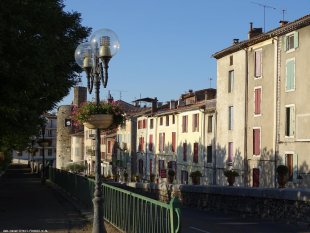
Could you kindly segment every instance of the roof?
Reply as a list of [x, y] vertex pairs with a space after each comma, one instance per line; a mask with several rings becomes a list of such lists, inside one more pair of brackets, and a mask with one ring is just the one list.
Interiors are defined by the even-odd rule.
[[306, 26], [310, 25], [310, 14], [307, 15], [285, 25], [277, 28], [265, 33], [260, 34], [248, 40], [246, 40], [242, 41], [222, 50], [217, 52], [212, 55], [214, 58], [219, 59], [225, 56], [238, 51], [242, 49], [246, 48], [250, 46], [261, 42], [274, 37], [281, 36], [298, 29]]

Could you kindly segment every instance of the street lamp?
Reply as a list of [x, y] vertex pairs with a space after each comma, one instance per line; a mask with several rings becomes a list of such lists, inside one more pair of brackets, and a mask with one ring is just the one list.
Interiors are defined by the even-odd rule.
[[[75, 59], [78, 65], [83, 68], [87, 76], [87, 86], [89, 93], [92, 93], [93, 88], [95, 85], [95, 102], [98, 107], [101, 99], [99, 98], [100, 86], [101, 81], [105, 89], [108, 81], [108, 65], [111, 58], [118, 52], [120, 45], [117, 35], [111, 29], [100, 29], [93, 34], [90, 38], [90, 42], [82, 43], [76, 48], [75, 55]], [[93, 202], [94, 208], [93, 226], [92, 233], [100, 233], [105, 232], [103, 217], [103, 197], [101, 177], [101, 169], [100, 146], [100, 129], [97, 127], [95, 137], [95, 189]]]

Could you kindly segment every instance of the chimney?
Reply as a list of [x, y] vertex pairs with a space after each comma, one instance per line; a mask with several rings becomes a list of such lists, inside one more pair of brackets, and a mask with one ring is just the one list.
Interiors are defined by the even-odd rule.
[[262, 28], [253, 28], [253, 24], [254, 23], [250, 22], [250, 30], [248, 34], [248, 39], [252, 39], [252, 38], [257, 36], [261, 34], [262, 34]]
[[155, 113], [157, 110], [157, 104], [158, 100], [156, 96], [152, 102], [152, 113]]
[[170, 103], [170, 109], [176, 109], [177, 105], [177, 102], [175, 100], [171, 100]]
[[234, 40], [233, 38], [233, 44], [238, 44], [239, 43], [239, 39], [235, 38]]
[[288, 22], [289, 21], [280, 20], [282, 21], [279, 21], [281, 27], [286, 25]]

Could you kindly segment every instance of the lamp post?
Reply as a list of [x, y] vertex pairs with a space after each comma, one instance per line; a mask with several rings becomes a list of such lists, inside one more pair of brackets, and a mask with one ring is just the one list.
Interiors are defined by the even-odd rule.
[[[110, 60], [118, 51], [120, 47], [120, 44], [116, 34], [111, 29], [100, 29], [93, 34], [90, 38], [90, 42], [83, 43], [78, 46], [75, 52], [75, 59], [78, 65], [83, 68], [87, 76], [87, 86], [89, 93], [92, 93], [93, 87], [95, 87], [95, 102], [98, 107], [100, 100], [99, 94], [100, 90], [100, 83], [102, 82], [104, 88], [106, 88], [108, 79], [108, 65]], [[97, 127], [95, 137], [95, 189], [93, 203], [94, 208], [93, 225], [92, 233], [100, 233], [105, 232], [103, 217], [103, 197], [101, 175], [100, 141], [100, 129]]]

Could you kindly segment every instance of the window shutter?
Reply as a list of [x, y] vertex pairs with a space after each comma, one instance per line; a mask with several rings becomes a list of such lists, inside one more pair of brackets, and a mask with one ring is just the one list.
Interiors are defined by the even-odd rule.
[[149, 136], [149, 151], [153, 151], [153, 136], [151, 133]]
[[253, 154], [256, 155], [260, 155], [260, 129], [254, 129], [253, 132]]
[[198, 143], [194, 143], [194, 156], [193, 161], [194, 163], [198, 163]]
[[261, 112], [261, 90], [262, 89], [258, 88], [256, 89], [255, 90], [255, 114], [260, 114]]
[[295, 109], [292, 105], [292, 107], [290, 107], [290, 122], [291, 120], [290, 125], [290, 136], [292, 136], [296, 133], [294, 132], [295, 130]]
[[294, 32], [294, 48], [297, 48], [299, 46], [298, 43], [299, 39], [298, 38], [298, 32], [296, 32], [298, 31]]
[[162, 133], [162, 151], [165, 151], [165, 133]]
[[287, 51], [287, 36], [283, 36], [283, 42], [282, 40], [283, 44], [283, 50], [286, 51]]
[[183, 143], [183, 161], [186, 161], [187, 159], [187, 143]]
[[295, 71], [295, 61], [293, 60], [291, 60], [287, 62], [286, 69], [287, 73], [286, 84], [286, 90], [290, 90], [294, 89]]
[[262, 56], [262, 52], [260, 49], [259, 51], [255, 51], [255, 77], [259, 77], [262, 75], [261, 68]]
[[172, 152], [175, 152], [176, 142], [176, 133], [174, 132], [172, 132]]

